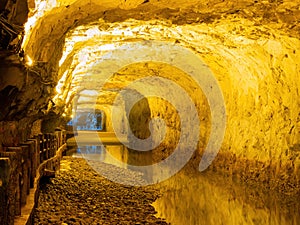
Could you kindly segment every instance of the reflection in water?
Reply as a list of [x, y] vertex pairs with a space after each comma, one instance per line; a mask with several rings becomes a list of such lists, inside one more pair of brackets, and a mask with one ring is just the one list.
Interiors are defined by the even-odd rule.
[[300, 225], [300, 198], [296, 199], [287, 199], [275, 193], [262, 193], [261, 189], [254, 187], [244, 186], [211, 172], [207, 172], [203, 174], [196, 173], [192, 175], [190, 173], [180, 172], [175, 176], [160, 185], [163, 193], [162, 197], [156, 201], [153, 205], [159, 213], [158, 216], [165, 218], [172, 224], [177, 225], [187, 224], [188, 225], [232, 225], [246, 224], [269, 225], [285, 225], [289, 224]]
[[[88, 160], [104, 162], [118, 167], [126, 169], [130, 165], [139, 166], [148, 165], [152, 165], [152, 156], [150, 151], [146, 152], [143, 152], [131, 150], [122, 145], [108, 145], [104, 146], [78, 146], [78, 147], [75, 153], [73, 151], [72, 156], [75, 157], [82, 157]], [[142, 173], [145, 180], [151, 180], [152, 176], [152, 170], [144, 174], [143, 170], [136, 166], [135, 171]]]
[[105, 146], [105, 147], [101, 145], [102, 146], [78, 146], [76, 153], [71, 154], [74, 157], [82, 157], [88, 160], [99, 161], [121, 167], [126, 168], [126, 164], [120, 164], [115, 161], [122, 162], [127, 162], [128, 160], [128, 154], [126, 149], [121, 145], [112, 146], [112, 145]]
[[[184, 170], [177, 174], [171, 178], [155, 186], [160, 188], [163, 197], [156, 200], [153, 205], [158, 212], [157, 216], [164, 218], [173, 225], [245, 225], [266, 225], [300, 225], [300, 196], [287, 198], [275, 193], [263, 193], [262, 190], [256, 187], [242, 185], [227, 178], [209, 171], [202, 173]], [[100, 160], [106, 163], [113, 164], [108, 154], [121, 161], [131, 164], [149, 164], [150, 155], [144, 155], [134, 151], [130, 151], [120, 146], [106, 146], [107, 151], [101, 146], [87, 146], [78, 148], [76, 156], [81, 154], [85, 154], [85, 158], [93, 160]], [[164, 173], [167, 171], [160, 171]]]

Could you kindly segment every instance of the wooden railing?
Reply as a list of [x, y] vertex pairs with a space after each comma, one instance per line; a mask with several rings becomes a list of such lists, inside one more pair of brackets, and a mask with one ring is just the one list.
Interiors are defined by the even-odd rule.
[[0, 225], [13, 225], [16, 217], [22, 216], [22, 209], [27, 203], [27, 198], [32, 188], [34, 188], [37, 174], [43, 176], [39, 169], [43, 163], [48, 161], [55, 157], [57, 152], [66, 142], [66, 131], [57, 131], [54, 133], [44, 134], [40, 134], [30, 139], [16, 147], [4, 147], [0, 154]]

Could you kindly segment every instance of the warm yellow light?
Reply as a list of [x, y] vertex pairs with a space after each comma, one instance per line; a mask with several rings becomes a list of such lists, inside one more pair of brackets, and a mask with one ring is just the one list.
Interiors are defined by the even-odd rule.
[[58, 83], [56, 87], [56, 91], [59, 96], [63, 91], [63, 88], [67, 77], [68, 71], [69, 70], [66, 70], [61, 78]]
[[26, 65], [28, 66], [32, 66], [34, 62], [33, 61], [27, 54], [26, 57]]
[[81, 91], [80, 94], [82, 96], [88, 96], [89, 97], [94, 96], [98, 96], [99, 95], [98, 91], [94, 90], [83, 90], [85, 91]]
[[84, 65], [85, 65], [88, 60], [89, 56], [88, 57], [88, 52], [84, 51], [84, 48], [83, 51], [79, 52], [78, 55], [78, 61]]
[[62, 116], [65, 117], [67, 116], [66, 113], [63, 113]]
[[106, 45], [99, 46], [99, 49], [103, 51], [115, 50], [113, 49], [117, 48], [115, 46], [115, 44], [104, 44]]
[[89, 29], [84, 33], [87, 35], [88, 39], [89, 38], [96, 36], [100, 36], [101, 34], [101, 32], [97, 27], [93, 27]]
[[55, 0], [35, 0], [35, 9], [32, 11], [34, 12], [32, 16], [29, 18], [28, 19], [24, 26], [25, 33], [24, 38], [22, 44], [22, 48], [25, 48], [30, 36], [30, 34], [33, 28], [36, 24], [39, 18], [41, 18], [46, 12], [51, 10], [52, 9], [57, 6], [57, 1]]

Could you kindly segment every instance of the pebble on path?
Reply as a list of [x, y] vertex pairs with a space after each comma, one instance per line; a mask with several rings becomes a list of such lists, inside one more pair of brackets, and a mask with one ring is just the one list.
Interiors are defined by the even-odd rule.
[[[159, 197], [159, 191], [151, 187], [139, 187], [127, 186], [115, 183], [103, 177], [91, 168], [85, 159], [81, 158], [64, 157], [61, 162], [61, 168], [54, 179], [46, 180], [42, 180], [41, 185], [38, 204], [34, 216], [34, 224], [38, 224], [43, 225], [50, 224], [69, 225], [74, 224], [78, 225], [115, 224], [133, 225], [144, 224], [169, 224], [163, 219], [155, 217], [156, 213], [154, 207], [150, 205]], [[107, 164], [99, 162], [99, 167], [109, 167], [111, 173], [119, 174], [120, 168]], [[132, 172], [132, 179], [136, 182], [143, 182], [139, 174]]]

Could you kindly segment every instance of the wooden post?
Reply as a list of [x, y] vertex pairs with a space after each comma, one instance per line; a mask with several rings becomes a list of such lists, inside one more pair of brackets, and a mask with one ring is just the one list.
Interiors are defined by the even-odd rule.
[[[17, 169], [19, 161], [18, 156], [16, 152], [0, 152], [0, 157], [7, 158], [9, 159], [9, 164], [3, 163], [7, 165], [3, 167], [5, 168], [9, 168], [9, 173], [4, 173], [0, 176], [4, 175], [5, 179], [4, 178], [6, 184], [5, 201], [4, 207], [6, 208], [6, 212], [4, 212], [6, 215], [6, 219], [3, 224], [13, 225], [14, 223], [14, 218], [17, 213], [18, 215], [18, 208], [16, 208], [17, 204], [16, 201], [17, 185], [17, 181], [16, 177], [18, 176]], [[3, 169], [6, 170], [7, 172], [7, 169]]]
[[22, 151], [24, 158], [24, 166], [25, 170], [24, 177], [24, 184], [26, 188], [26, 194], [28, 195], [30, 191], [30, 180], [31, 168], [30, 151], [29, 147], [30, 146], [21, 144]]
[[51, 158], [54, 157], [55, 153], [55, 144], [54, 139], [55, 141], [54, 135], [52, 132], [50, 135], [50, 156]]
[[47, 144], [48, 139], [47, 141], [47, 135], [45, 134], [43, 134], [43, 160], [47, 160], [48, 159], [47, 156], [47, 146], [48, 142]]
[[56, 131], [53, 135], [54, 141], [53, 139], [54, 145], [54, 154], [55, 156], [58, 148], [57, 138]]
[[[11, 154], [11, 153], [15, 155], [14, 157], [16, 157], [16, 166], [15, 170], [13, 174], [14, 180], [13, 184], [15, 192], [14, 194], [15, 198], [15, 214], [16, 216], [21, 215], [21, 188], [20, 184], [22, 177], [22, 156], [21, 151], [23, 150], [19, 147], [8, 147], [5, 154]], [[10, 159], [12, 157], [11, 155]]]
[[23, 146], [28, 146], [29, 152], [29, 159], [28, 157], [30, 164], [30, 173], [29, 178], [30, 188], [33, 188], [34, 184], [34, 180], [36, 175], [37, 164], [36, 153], [36, 140], [34, 139], [30, 140], [29, 140], [21, 144]]
[[0, 177], [0, 224], [6, 224], [6, 223], [8, 220], [8, 198], [7, 193], [9, 184], [10, 172], [10, 162], [9, 158], [0, 158], [0, 172], [1, 170]]
[[43, 134], [39, 134], [38, 137], [39, 135], [39, 142], [40, 148], [39, 146], [40, 152], [39, 151], [40, 158], [40, 163], [42, 163], [44, 159], [44, 152], [43, 154], [44, 150], [44, 141]]
[[46, 143], [45, 150], [45, 158], [48, 159], [50, 158], [50, 134], [46, 133], [48, 134], [45, 134]]
[[58, 140], [58, 146], [59, 148], [62, 144], [62, 132], [60, 131], [57, 132]]
[[66, 143], [66, 131], [62, 131], [63, 135], [63, 138], [62, 145]]
[[34, 170], [33, 175], [35, 179], [36, 175], [36, 172], [39, 165], [39, 158], [38, 151], [39, 141], [37, 137], [30, 139], [28, 139], [28, 141], [32, 141], [33, 143], [33, 149], [32, 149], [33, 151], [31, 157], [33, 165], [32, 166], [32, 170]]
[[[19, 159], [21, 164], [20, 167], [19, 181], [20, 191], [20, 196], [21, 206], [26, 204], [27, 190], [27, 179], [28, 171], [26, 167], [26, 158], [25, 160], [26, 154], [26, 148], [23, 152], [23, 148], [21, 147], [9, 147], [8, 150], [10, 153], [14, 153], [21, 157]], [[27, 150], [28, 152], [28, 147]]]
[[39, 135], [35, 135], [34, 137], [36, 141], [36, 149], [37, 163], [37, 169], [39, 167], [40, 163], [40, 139]]

